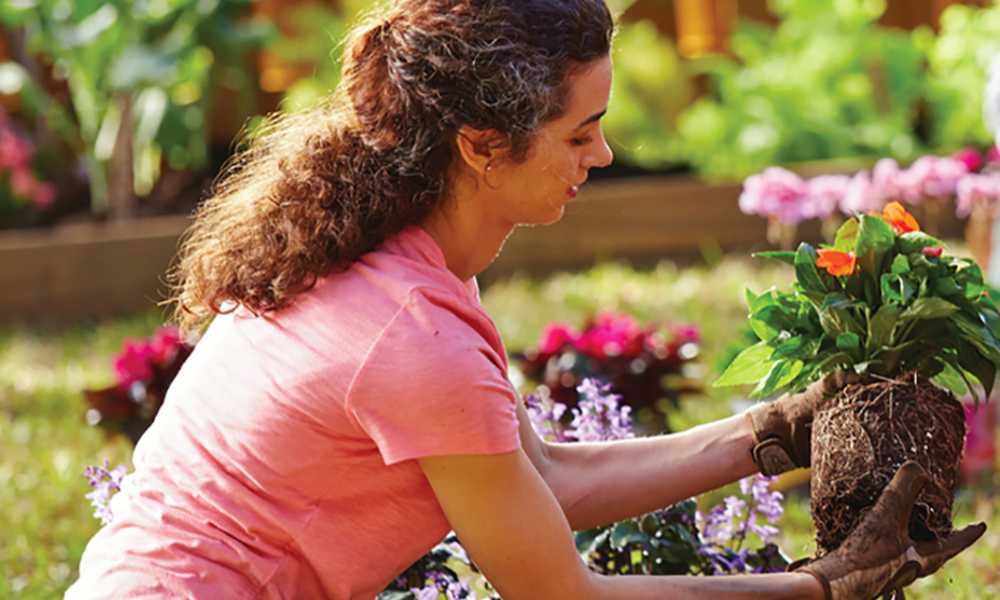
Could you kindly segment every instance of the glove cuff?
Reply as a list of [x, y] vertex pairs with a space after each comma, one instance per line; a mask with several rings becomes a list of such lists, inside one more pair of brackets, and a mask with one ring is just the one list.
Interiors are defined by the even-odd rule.
[[772, 437], [754, 445], [751, 449], [751, 456], [760, 473], [766, 476], [774, 476], [797, 468], [791, 457], [791, 453], [778, 438]]
[[794, 570], [794, 571], [808, 574], [814, 577], [820, 584], [823, 590], [824, 596], [824, 600], [833, 600], [832, 586], [826, 576], [819, 572], [811, 568], [808, 565]]
[[795, 454], [790, 439], [790, 426], [784, 415], [773, 404], [769, 403], [755, 406], [749, 410], [754, 444], [750, 450], [751, 456], [756, 466], [763, 475], [774, 476], [794, 469], [798, 466], [794, 458]]

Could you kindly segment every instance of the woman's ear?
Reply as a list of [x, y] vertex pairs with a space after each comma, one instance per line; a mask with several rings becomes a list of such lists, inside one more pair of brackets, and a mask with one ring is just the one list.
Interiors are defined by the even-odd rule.
[[458, 152], [465, 166], [471, 169], [480, 176], [485, 176], [488, 167], [495, 166], [500, 162], [508, 147], [508, 141], [504, 135], [495, 130], [479, 130], [466, 126], [462, 126], [456, 135], [455, 141]]

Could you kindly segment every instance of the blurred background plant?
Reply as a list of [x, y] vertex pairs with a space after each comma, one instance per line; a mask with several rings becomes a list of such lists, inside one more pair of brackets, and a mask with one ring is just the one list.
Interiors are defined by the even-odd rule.
[[33, 143], [27, 136], [10, 118], [0, 106], [0, 228], [5, 228], [30, 224], [34, 218], [50, 208], [55, 201], [56, 191], [53, 185], [41, 179], [39, 173], [40, 158]]
[[[136, 3], [124, 0], [105, 2], [71, 2], [64, 0], [26, 0], [0, 4], [0, 22], [12, 32], [14, 62], [3, 64], [3, 93], [21, 93], [24, 108], [38, 117], [38, 124], [51, 137], [57, 137], [71, 155], [80, 157], [87, 174], [92, 210], [119, 218], [136, 213], [135, 196], [148, 196], [161, 175], [163, 164], [180, 172], [204, 166], [208, 160], [209, 117], [217, 92], [234, 91], [232, 107], [243, 119], [251, 114], [253, 87], [248, 52], [265, 41], [271, 30], [266, 24], [245, 19], [249, 0], [168, 0]], [[61, 85], [65, 88], [71, 113], [59, 97]], [[51, 65], [51, 71], [44, 70], [42, 61]], [[49, 71], [56, 82], [45, 81]]]
[[[656, 434], [670, 431], [669, 414], [677, 410], [682, 396], [700, 393], [700, 383], [690, 375], [698, 372], [693, 362], [699, 354], [700, 333], [697, 326], [689, 324], [675, 324], [668, 326], [655, 323], [642, 327], [632, 315], [606, 311], [590, 317], [580, 333], [565, 323], [551, 323], [546, 325], [536, 346], [513, 355], [524, 375], [536, 385], [541, 385], [554, 401], [573, 410], [577, 405], [578, 388], [585, 379], [596, 377], [608, 382], [634, 412], [637, 428], [640, 432]], [[564, 413], [562, 425], [569, 425], [570, 413]]]
[[711, 93], [695, 102], [678, 118], [675, 158], [690, 163], [696, 171], [709, 178], [739, 178], [770, 165], [844, 157], [894, 156], [904, 161], [913, 158], [922, 146], [913, 125], [922, 89], [921, 53], [904, 31], [878, 26], [877, 21], [886, 8], [883, 0], [774, 0], [768, 4], [780, 21], [777, 28], [745, 20], [740, 22], [732, 38], [732, 56], [709, 55], [692, 62], [691, 71], [710, 77]]
[[954, 152], [967, 146], [988, 147], [993, 144], [993, 135], [987, 130], [982, 109], [984, 92], [991, 62], [1000, 54], [1000, 3], [994, 3], [984, 8], [954, 4], [944, 11], [940, 20], [940, 30], [937, 34], [929, 27], [921, 27], [914, 31], [914, 41], [926, 56], [927, 70], [925, 96], [928, 106], [927, 122], [929, 145], [939, 151]]

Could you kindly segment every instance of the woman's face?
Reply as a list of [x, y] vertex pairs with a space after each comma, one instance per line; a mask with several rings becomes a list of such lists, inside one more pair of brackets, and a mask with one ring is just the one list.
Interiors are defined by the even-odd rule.
[[563, 115], [545, 125], [539, 132], [525, 160], [520, 163], [505, 163], [495, 167], [496, 174], [490, 177], [499, 198], [495, 206], [502, 214], [496, 215], [514, 225], [540, 225], [554, 223], [562, 217], [565, 205], [573, 200], [587, 179], [591, 168], [608, 166], [612, 161], [613, 155], [604, 137], [600, 121], [607, 109], [612, 81], [612, 64], [609, 56], [593, 62], [570, 75], [568, 107]]

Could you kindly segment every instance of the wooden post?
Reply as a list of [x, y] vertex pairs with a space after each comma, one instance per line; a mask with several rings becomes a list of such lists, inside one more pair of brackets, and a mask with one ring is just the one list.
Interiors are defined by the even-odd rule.
[[735, 0], [675, 0], [674, 4], [676, 17], [678, 50], [683, 57], [691, 58], [710, 53], [726, 52], [729, 47], [730, 36], [737, 13], [737, 5]]

